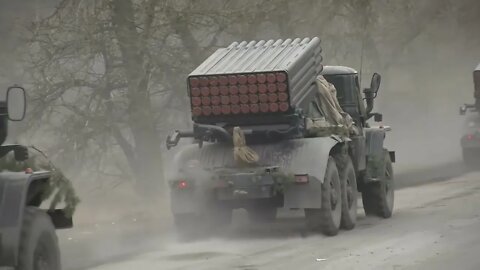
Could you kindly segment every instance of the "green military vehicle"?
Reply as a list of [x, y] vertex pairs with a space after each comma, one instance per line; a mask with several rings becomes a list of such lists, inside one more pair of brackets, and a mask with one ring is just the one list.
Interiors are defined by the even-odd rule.
[[395, 160], [395, 153], [384, 148], [384, 140], [389, 127], [372, 127], [366, 122], [373, 117], [378, 122], [382, 120], [382, 114], [372, 112], [374, 101], [380, 85], [380, 75], [374, 73], [370, 87], [361, 93], [358, 73], [352, 68], [337, 66], [323, 66], [319, 38], [302, 39], [234, 43], [215, 52], [187, 77], [188, 93], [190, 98], [193, 124], [193, 131], [176, 131], [167, 138], [167, 149], [176, 146], [181, 138], [189, 137], [194, 139], [194, 144], [182, 146], [175, 157], [172, 172], [168, 177], [171, 191], [171, 207], [179, 236], [184, 237], [194, 236], [230, 223], [233, 209], [242, 208], [246, 209], [251, 220], [258, 222], [269, 222], [275, 220], [278, 208], [304, 210], [307, 229], [335, 236], [341, 228], [349, 230], [354, 228], [357, 217], [357, 191], [361, 192], [365, 214], [388, 218], [392, 215], [394, 199], [394, 189], [392, 164]]
[[[62, 209], [46, 210], [40, 209], [42, 202], [47, 199], [52, 189], [51, 172], [47, 171], [33, 172], [30, 167], [20, 172], [16, 171], [18, 165], [24, 163], [29, 159], [28, 148], [21, 145], [4, 145], [8, 132], [8, 121], [21, 121], [24, 117], [26, 110], [25, 90], [21, 87], [16, 86], [8, 88], [6, 101], [0, 102], [0, 151], [1, 162], [0, 183], [0, 268], [23, 270], [61, 270], [60, 255], [55, 229], [72, 227], [72, 219]], [[12, 151], [14, 159], [6, 161]]]

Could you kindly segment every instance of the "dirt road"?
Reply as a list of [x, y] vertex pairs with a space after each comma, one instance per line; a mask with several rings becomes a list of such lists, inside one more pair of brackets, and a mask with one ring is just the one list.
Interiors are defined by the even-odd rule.
[[95, 270], [152, 269], [238, 269], [242, 270], [279, 269], [480, 269], [480, 177], [480, 173], [471, 173], [446, 181], [408, 188], [397, 191], [395, 213], [392, 219], [384, 220], [365, 217], [360, 208], [358, 226], [352, 231], [342, 231], [337, 237], [326, 237], [319, 235], [304, 235], [300, 233], [303, 224], [301, 218], [289, 218], [270, 225], [251, 225], [238, 221], [232, 230], [218, 238], [193, 243], [181, 244], [169, 238], [157, 240], [151, 245], [151, 251], [131, 257], [118, 258], [113, 262], [91, 268]]

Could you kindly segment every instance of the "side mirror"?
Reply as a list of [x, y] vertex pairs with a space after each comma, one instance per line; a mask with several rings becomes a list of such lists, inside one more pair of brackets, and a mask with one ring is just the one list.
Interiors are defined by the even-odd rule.
[[465, 115], [467, 110], [466, 106], [465, 105], [461, 105], [463, 106], [460, 106], [459, 111], [460, 115]]
[[8, 88], [7, 93], [7, 103], [8, 119], [12, 121], [20, 121], [24, 119], [26, 112], [26, 96], [24, 88], [19, 86], [13, 86]]
[[381, 77], [380, 74], [376, 73], [374, 73], [371, 80], [370, 91], [371, 91], [376, 95], [379, 89], [381, 81]]

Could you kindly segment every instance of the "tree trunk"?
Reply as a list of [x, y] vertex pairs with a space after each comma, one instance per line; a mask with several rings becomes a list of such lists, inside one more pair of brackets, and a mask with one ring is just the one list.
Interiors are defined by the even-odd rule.
[[130, 164], [137, 179], [138, 187], [145, 195], [158, 195], [164, 191], [163, 184], [162, 164], [159, 140], [155, 127], [148, 89], [148, 85], [150, 73], [150, 65], [148, 57], [146, 57], [144, 42], [136, 27], [135, 22], [133, 6], [131, 0], [118, 0], [112, 1], [113, 9], [113, 22], [115, 26], [115, 32], [119, 45], [126, 76], [128, 83], [128, 124], [133, 136], [135, 158], [133, 159], [134, 164]]

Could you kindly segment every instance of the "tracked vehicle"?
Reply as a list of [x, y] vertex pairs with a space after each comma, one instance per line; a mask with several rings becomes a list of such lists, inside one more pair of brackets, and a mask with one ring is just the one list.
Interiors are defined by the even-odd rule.
[[480, 107], [480, 63], [473, 72], [474, 92], [475, 104], [465, 104], [460, 107], [460, 115], [467, 115], [464, 130], [461, 140], [462, 153], [464, 162], [468, 167], [473, 168], [478, 168], [480, 164], [480, 113], [479, 115]]
[[50, 188], [50, 172], [46, 171], [33, 172], [29, 170], [14, 173], [10, 167], [12, 163], [5, 161], [5, 156], [11, 152], [15, 153], [13, 163], [27, 161], [29, 155], [27, 147], [20, 145], [3, 145], [7, 136], [8, 121], [20, 121], [24, 118], [26, 106], [25, 101], [25, 89], [16, 86], [8, 88], [7, 95], [7, 102], [0, 102], [0, 145], [0, 158], [2, 158], [0, 171], [0, 269], [35, 270], [61, 270], [60, 255], [55, 229], [72, 227], [72, 219], [66, 215], [63, 209], [53, 210], [44, 210], [39, 207], [46, 198], [45, 194]]
[[173, 173], [169, 177], [172, 210], [179, 235], [183, 236], [213, 230], [230, 223], [233, 208], [245, 208], [251, 220], [257, 222], [269, 222], [275, 220], [278, 208], [304, 209], [307, 228], [329, 235], [336, 235], [340, 228], [351, 229], [355, 226], [357, 214], [357, 191], [361, 191], [365, 213], [386, 218], [392, 216], [394, 191], [392, 163], [395, 159], [395, 153], [384, 148], [384, 140], [389, 127], [370, 127], [366, 121], [373, 117], [377, 121], [381, 121], [382, 114], [372, 113], [374, 100], [380, 86], [380, 75], [374, 74], [370, 87], [361, 93], [358, 74], [353, 68], [322, 65], [320, 39], [302, 39], [234, 43], [215, 52], [187, 77], [187, 81], [192, 113], [193, 131], [176, 131], [167, 138], [167, 148], [175, 147], [181, 138], [192, 137], [196, 143], [182, 147], [175, 156]]

